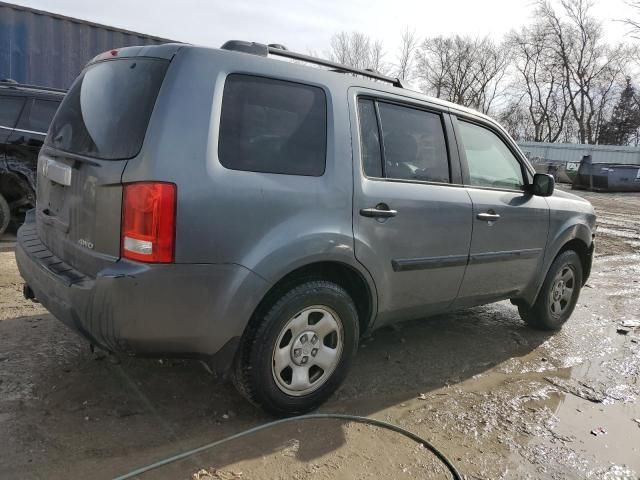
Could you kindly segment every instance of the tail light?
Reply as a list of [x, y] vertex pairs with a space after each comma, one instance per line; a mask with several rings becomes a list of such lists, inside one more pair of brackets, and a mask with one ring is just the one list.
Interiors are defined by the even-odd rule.
[[170, 263], [174, 261], [176, 197], [176, 185], [171, 183], [157, 182], [141, 182], [124, 185], [122, 214], [121, 243], [122, 257], [129, 259], [149, 263]]

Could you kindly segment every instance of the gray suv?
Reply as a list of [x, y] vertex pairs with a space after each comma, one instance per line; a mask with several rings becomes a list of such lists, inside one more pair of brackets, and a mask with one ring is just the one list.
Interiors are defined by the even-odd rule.
[[275, 415], [297, 414], [317, 407], [333, 393], [346, 376], [363, 332], [399, 321], [510, 298], [525, 321], [534, 328], [557, 329], [569, 318], [591, 269], [595, 218], [592, 206], [581, 198], [556, 190], [549, 175], [536, 174], [505, 130], [485, 115], [408, 90], [398, 80], [295, 53], [278, 46], [232, 41], [217, 49], [174, 44], [116, 49], [94, 58], [75, 81], [54, 117], [38, 162], [37, 205], [19, 231], [16, 255], [27, 297], [37, 299], [56, 317], [104, 350], [134, 354], [202, 356], [228, 371], [243, 396]]

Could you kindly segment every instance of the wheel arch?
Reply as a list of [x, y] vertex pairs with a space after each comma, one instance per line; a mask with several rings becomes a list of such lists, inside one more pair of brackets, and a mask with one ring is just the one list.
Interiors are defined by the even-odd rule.
[[563, 245], [554, 258], [554, 260], [561, 254], [568, 250], [572, 250], [576, 252], [580, 258], [583, 272], [582, 284], [584, 285], [589, 277], [591, 266], [591, 262], [590, 258], [592, 254], [592, 250], [581, 238], [574, 238]]
[[524, 297], [525, 303], [532, 305], [536, 301], [548, 272], [551, 265], [556, 258], [565, 251], [572, 250], [576, 252], [580, 258], [583, 269], [583, 275], [582, 284], [586, 283], [591, 270], [591, 262], [593, 251], [593, 239], [591, 229], [586, 225], [577, 223], [564, 230], [551, 241], [547, 250], [549, 254], [545, 256], [544, 264], [538, 279], [535, 283], [535, 289], [531, 289], [531, 294]]
[[281, 276], [264, 295], [255, 309], [250, 322], [259, 317], [277, 298], [290, 289], [307, 281], [316, 280], [324, 280], [333, 282], [345, 289], [354, 301], [358, 314], [360, 333], [364, 333], [373, 323], [377, 307], [377, 295], [372, 281], [366, 277], [364, 273], [353, 266], [343, 262], [334, 260], [326, 260], [304, 264], [293, 269]]

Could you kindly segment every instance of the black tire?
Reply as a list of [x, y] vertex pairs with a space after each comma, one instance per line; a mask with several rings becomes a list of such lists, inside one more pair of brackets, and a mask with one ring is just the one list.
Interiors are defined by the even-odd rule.
[[10, 222], [11, 218], [11, 211], [9, 205], [4, 197], [0, 193], [0, 238], [4, 234]]
[[[572, 314], [578, 299], [582, 285], [583, 271], [580, 257], [575, 251], [567, 250], [558, 255], [550, 267], [535, 303], [530, 307], [523, 304], [518, 305], [519, 315], [531, 327], [542, 330], [559, 330]], [[571, 278], [571, 282], [566, 282], [562, 279]], [[560, 279], [563, 283], [559, 284]]]
[[[315, 409], [328, 399], [340, 385], [346, 376], [358, 346], [359, 332], [358, 315], [353, 301], [345, 290], [332, 282], [324, 281], [308, 281], [285, 292], [253, 318], [243, 336], [232, 370], [232, 381], [240, 393], [255, 405], [276, 416], [299, 415]], [[323, 380], [315, 390], [307, 394], [295, 396], [287, 394], [278, 383], [274, 357], [276, 345], [282, 346], [283, 338], [278, 342], [289, 323], [299, 317], [299, 313], [316, 306], [326, 307], [336, 314], [341, 325], [341, 352], [331, 373], [327, 373]], [[294, 339], [283, 348], [291, 347], [293, 356]], [[321, 378], [325, 373], [322, 369]], [[310, 372], [306, 378], [311, 378]]]

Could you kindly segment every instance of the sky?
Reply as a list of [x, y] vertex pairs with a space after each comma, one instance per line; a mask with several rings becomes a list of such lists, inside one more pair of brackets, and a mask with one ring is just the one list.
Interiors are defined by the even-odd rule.
[[[292, 50], [303, 52], [323, 52], [327, 50], [332, 34], [341, 31], [359, 31], [384, 42], [388, 62], [393, 60], [401, 33], [405, 27], [415, 31], [420, 37], [452, 34], [487, 35], [497, 39], [510, 30], [532, 21], [533, 5], [530, 0], [341, 0], [290, 0], [262, 1], [236, 0], [111, 0], [107, 1], [85, 0], [12, 0], [14, 3], [108, 25], [189, 43], [217, 47], [229, 39], [249, 40], [264, 43], [280, 43]], [[627, 28], [616, 20], [636, 15], [623, 0], [598, 0], [594, 12], [605, 24], [606, 35], [612, 42], [623, 40]]]

